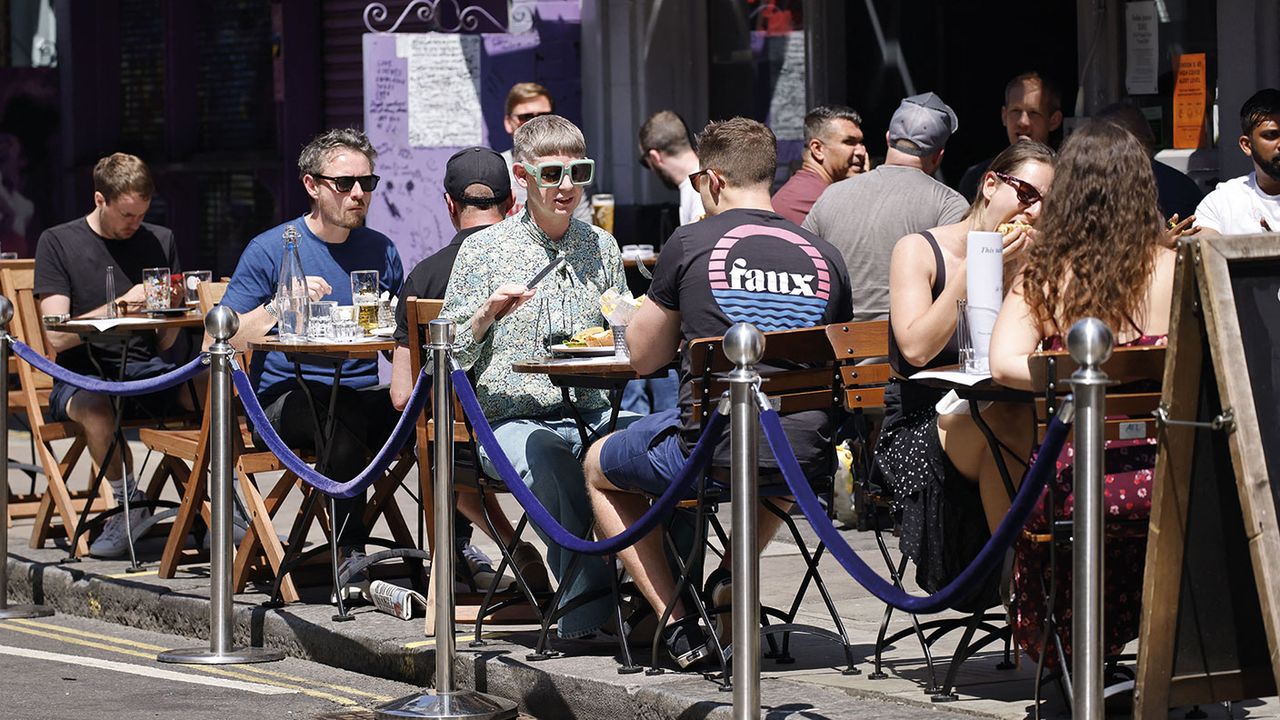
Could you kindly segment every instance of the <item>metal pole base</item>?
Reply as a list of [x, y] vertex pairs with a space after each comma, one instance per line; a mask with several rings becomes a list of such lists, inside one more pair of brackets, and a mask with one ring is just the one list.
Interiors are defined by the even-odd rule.
[[400, 718], [418, 718], [496, 720], [505, 720], [517, 718], [517, 705], [510, 700], [472, 691], [464, 690], [441, 694], [430, 691], [398, 699], [374, 709], [374, 717], [380, 720]]
[[227, 653], [218, 653], [205, 646], [201, 648], [177, 649], [163, 652], [157, 655], [157, 661], [166, 663], [212, 665], [261, 663], [279, 661], [285, 657], [283, 651], [267, 648], [255, 647], [231, 648]]
[[0, 609], [0, 620], [37, 618], [53, 616], [55, 612], [53, 608], [41, 605], [16, 605]]

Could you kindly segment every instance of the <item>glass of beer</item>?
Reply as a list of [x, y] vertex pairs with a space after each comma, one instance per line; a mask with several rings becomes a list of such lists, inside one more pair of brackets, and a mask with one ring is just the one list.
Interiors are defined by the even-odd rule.
[[357, 325], [367, 333], [378, 327], [379, 272], [375, 270], [365, 270], [350, 272], [352, 299], [352, 303], [355, 308]]
[[596, 194], [591, 196], [591, 206], [593, 223], [612, 235], [614, 228], [614, 218], [615, 202], [612, 194]]

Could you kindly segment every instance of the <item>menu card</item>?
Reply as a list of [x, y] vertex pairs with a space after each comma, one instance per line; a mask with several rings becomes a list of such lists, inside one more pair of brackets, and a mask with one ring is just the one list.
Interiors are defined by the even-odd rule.
[[989, 348], [992, 331], [1003, 299], [1003, 236], [997, 232], [969, 231], [967, 246], [967, 317], [972, 343], [975, 371], [982, 373], [989, 372]]

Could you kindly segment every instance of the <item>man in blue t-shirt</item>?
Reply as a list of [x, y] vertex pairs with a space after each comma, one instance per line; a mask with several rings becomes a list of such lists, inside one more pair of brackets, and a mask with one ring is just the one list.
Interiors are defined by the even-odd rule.
[[[245, 249], [221, 303], [240, 314], [240, 329], [231, 341], [238, 350], [274, 331], [279, 316], [274, 302], [284, 248], [283, 234], [290, 225], [299, 232], [298, 249], [311, 300], [330, 299], [341, 305], [352, 305], [350, 272], [360, 270], [378, 270], [381, 290], [395, 296], [404, 281], [402, 264], [395, 246], [386, 236], [363, 225], [370, 201], [379, 179], [372, 171], [376, 153], [364, 133], [351, 128], [322, 132], [302, 150], [298, 162], [301, 179], [312, 203], [308, 213], [256, 236]], [[327, 475], [338, 481], [350, 480], [364, 468], [370, 455], [386, 441], [397, 419], [386, 388], [379, 386], [376, 360], [346, 360], [342, 366], [341, 382], [335, 402], [337, 426], [329, 445]], [[256, 355], [250, 372], [260, 401], [274, 429], [291, 448], [314, 449], [317, 432], [311, 402], [323, 420], [326, 415], [335, 370], [332, 366], [301, 364], [301, 371], [308, 388], [298, 386], [293, 361], [280, 352]], [[367, 531], [362, 520], [364, 497], [336, 501], [340, 561], [349, 562], [362, 556]], [[351, 579], [353, 587], [361, 587], [364, 578], [359, 575]]]
[[[850, 282], [842, 255], [834, 246], [773, 212], [769, 190], [776, 166], [776, 139], [767, 126], [744, 117], [709, 124], [698, 139], [701, 170], [689, 176], [709, 216], [705, 220], [679, 228], [663, 246], [646, 304], [641, 305], [626, 333], [634, 370], [650, 374], [672, 360], [679, 346], [696, 338], [720, 336], [735, 322], [750, 322], [763, 331], [787, 330], [848, 321], [852, 315]], [[596, 442], [587, 453], [583, 467], [600, 537], [613, 537], [633, 524], [649, 509], [648, 495], [661, 494], [678, 475], [702, 429], [692, 413], [693, 398], [686, 355], [678, 408], [654, 413]], [[659, 533], [654, 531], [618, 556], [658, 616], [673, 605], [662, 637], [670, 655], [683, 669], [709, 656], [708, 639], [693, 608], [677, 597]], [[807, 477], [831, 472], [833, 427], [825, 410], [784, 415], [783, 428]], [[707, 595], [718, 606], [729, 604], [729, 554], [707, 580]], [[781, 521], [762, 507], [757, 509], [760, 550], [769, 542]], [[716, 450], [714, 464], [728, 465], [727, 435]], [[777, 467], [766, 446], [758, 453], [761, 467]], [[760, 365], [761, 373], [767, 376], [771, 369]]]

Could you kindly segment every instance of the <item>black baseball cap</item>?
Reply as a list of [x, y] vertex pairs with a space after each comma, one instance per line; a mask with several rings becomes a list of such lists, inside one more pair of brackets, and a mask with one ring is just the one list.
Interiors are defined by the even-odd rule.
[[[498, 204], [506, 200], [511, 194], [510, 177], [506, 164], [501, 155], [488, 148], [476, 146], [463, 149], [451, 156], [447, 163], [444, 181], [444, 189], [454, 199], [468, 204], [485, 206]], [[490, 188], [494, 195], [494, 199], [467, 197], [464, 192], [468, 186], [478, 183]]]

